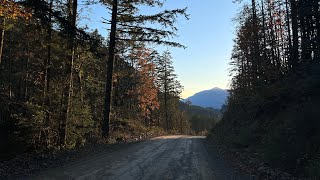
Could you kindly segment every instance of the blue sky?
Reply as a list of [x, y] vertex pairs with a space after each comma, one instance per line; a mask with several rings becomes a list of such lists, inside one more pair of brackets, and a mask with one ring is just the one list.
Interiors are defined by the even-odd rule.
[[[175, 69], [181, 83], [184, 87], [184, 91], [181, 98], [185, 98], [194, 94], [200, 91], [210, 89], [214, 87], [228, 88], [230, 83], [229, 70], [230, 66], [228, 65], [233, 45], [234, 32], [235, 26], [231, 19], [237, 14], [238, 5], [233, 3], [232, 0], [167, 0], [166, 4], [164, 8], [170, 9], [188, 7], [188, 14], [190, 14], [190, 20], [187, 21], [183, 19], [179, 20], [177, 26], [179, 29], [179, 37], [175, 38], [175, 40], [187, 46], [187, 49], [171, 48], [169, 49], [172, 53]], [[108, 33], [106, 29], [109, 25], [101, 23], [101, 17], [110, 18], [108, 12], [103, 8], [97, 5], [90, 6], [90, 11], [85, 10], [86, 13], [81, 15], [89, 17], [87, 23], [90, 29], [98, 29], [101, 34], [107, 37]], [[143, 11], [151, 11], [150, 9], [146, 9]]]

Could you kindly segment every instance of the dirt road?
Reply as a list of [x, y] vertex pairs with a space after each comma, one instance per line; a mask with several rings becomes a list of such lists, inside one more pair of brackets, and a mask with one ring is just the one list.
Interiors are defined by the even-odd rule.
[[208, 150], [204, 144], [205, 137], [193, 136], [164, 136], [131, 145], [123, 149], [111, 153], [109, 152], [97, 154], [91, 157], [88, 157], [60, 168], [41, 173], [38, 177], [31, 179], [115, 179], [126, 180], [137, 179], [141, 180], [174, 179], [182, 179], [180, 180], [194, 179], [249, 179], [248, 177], [235, 173], [232, 169], [227, 167], [225, 163], [217, 153]]

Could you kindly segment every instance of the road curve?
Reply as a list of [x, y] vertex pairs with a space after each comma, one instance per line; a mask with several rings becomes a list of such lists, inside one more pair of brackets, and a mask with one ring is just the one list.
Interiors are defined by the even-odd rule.
[[227, 167], [223, 160], [219, 156], [218, 154], [207, 150], [206, 146], [204, 145], [205, 137], [199, 136], [162, 136], [129, 146], [115, 152], [107, 152], [85, 159], [73, 163], [60, 168], [41, 173], [39, 176], [32, 179], [84, 179], [137, 180], [171, 180], [204, 179], [249, 179], [248, 177], [235, 173], [232, 169]]

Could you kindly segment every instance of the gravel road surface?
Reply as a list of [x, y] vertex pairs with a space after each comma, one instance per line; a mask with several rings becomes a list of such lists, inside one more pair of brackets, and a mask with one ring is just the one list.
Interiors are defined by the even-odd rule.
[[136, 180], [176, 180], [201, 179], [205, 180], [235, 179], [250, 179], [249, 177], [241, 174], [228, 167], [218, 154], [212, 150], [207, 150], [205, 143], [205, 137], [199, 136], [164, 136], [155, 138], [128, 146], [114, 152], [103, 152], [87, 157], [83, 158], [59, 168], [40, 173], [37, 177], [33, 177], [30, 179], [85, 179]]

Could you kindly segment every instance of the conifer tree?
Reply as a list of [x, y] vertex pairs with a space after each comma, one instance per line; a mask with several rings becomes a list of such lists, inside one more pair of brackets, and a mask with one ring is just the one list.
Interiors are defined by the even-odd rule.
[[177, 75], [175, 74], [171, 55], [169, 51], [165, 51], [156, 61], [157, 67], [157, 84], [164, 103], [164, 107], [166, 130], [168, 131], [170, 127], [169, 126], [169, 121], [171, 121], [174, 119], [169, 119], [169, 103], [171, 99], [179, 98], [183, 88], [179, 81], [177, 79]]
[[[151, 7], [160, 7], [164, 4], [158, 0], [136, 0], [132, 1], [122, 0], [104, 0], [104, 4], [108, 6], [112, 11], [109, 23], [111, 24], [108, 57], [107, 67], [106, 84], [105, 94], [104, 117], [102, 131], [102, 135], [105, 137], [109, 136], [110, 126], [110, 113], [112, 105], [111, 104], [112, 85], [114, 61], [116, 56], [117, 49], [116, 44], [121, 41], [145, 42], [150, 43], [161, 44], [178, 47], [183, 47], [183, 45], [166, 39], [176, 35], [177, 28], [175, 26], [178, 16], [183, 16], [187, 18], [186, 9], [164, 10], [161, 12], [150, 15], [144, 15], [139, 13], [139, 6], [145, 5]], [[151, 27], [147, 25], [151, 23], [161, 25], [165, 29]]]

